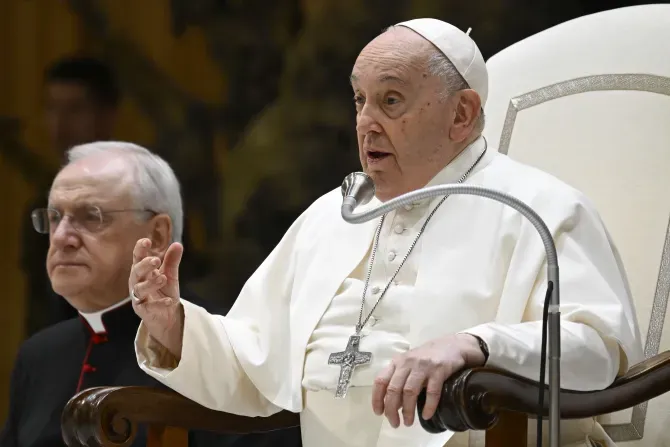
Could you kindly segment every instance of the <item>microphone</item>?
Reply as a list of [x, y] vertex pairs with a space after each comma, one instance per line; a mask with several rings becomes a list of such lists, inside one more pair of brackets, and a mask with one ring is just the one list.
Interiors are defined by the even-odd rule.
[[374, 183], [368, 175], [362, 172], [354, 172], [345, 177], [341, 187], [341, 191], [343, 196], [342, 212], [344, 213], [346, 209], [349, 214], [359, 205], [365, 205], [371, 200], [375, 193], [375, 188]]
[[[353, 213], [357, 205], [368, 203], [374, 194], [375, 189], [372, 179], [363, 172], [356, 172], [347, 176], [342, 185], [343, 201], [340, 214], [347, 223], [360, 224], [385, 214], [395, 209], [423, 199], [446, 195], [461, 194], [478, 196], [496, 201], [514, 209], [530, 221], [540, 236], [546, 252], [548, 285], [543, 319], [543, 338], [540, 377], [538, 420], [538, 446], [541, 446], [541, 434], [544, 393], [546, 350], [547, 341], [544, 335], [548, 331], [549, 382], [549, 439], [551, 447], [559, 447], [560, 429], [560, 302], [558, 256], [552, 235], [545, 223], [533, 209], [518, 199], [506, 193], [479, 186], [459, 184], [448, 184], [429, 187], [407, 193], [388, 201], [373, 209], [356, 214]], [[419, 418], [422, 425], [428, 432], [442, 432], [453, 428], [448, 426], [440, 416], [439, 409], [430, 421], [424, 421], [419, 410]]]

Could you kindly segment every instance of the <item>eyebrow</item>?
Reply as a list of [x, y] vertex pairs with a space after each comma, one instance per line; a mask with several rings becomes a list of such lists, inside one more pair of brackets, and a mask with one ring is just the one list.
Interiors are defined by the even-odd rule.
[[[399, 77], [393, 75], [383, 74], [385, 75], [381, 75], [378, 79], [378, 82], [395, 82], [399, 84], [406, 85], [407, 81]], [[358, 77], [354, 74], [350, 74], [350, 83], [352, 83], [358, 81]]]
[[79, 201], [74, 203], [70, 202], [66, 202], [64, 203], [60, 200], [54, 200], [56, 201], [49, 200], [47, 204], [47, 208], [51, 208], [58, 209], [59, 207], [63, 207], [63, 205], [69, 206], [73, 206], [75, 208], [84, 208], [97, 207], [102, 208], [101, 204], [98, 202], [87, 200]]

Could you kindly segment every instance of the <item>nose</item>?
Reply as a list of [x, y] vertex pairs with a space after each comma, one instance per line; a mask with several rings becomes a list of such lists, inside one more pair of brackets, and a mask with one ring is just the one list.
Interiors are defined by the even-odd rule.
[[72, 224], [69, 216], [65, 216], [56, 224], [56, 228], [51, 232], [50, 243], [60, 249], [63, 249], [69, 246], [74, 247], [79, 244], [79, 237], [78, 233]]
[[364, 136], [370, 133], [381, 133], [382, 129], [376, 116], [376, 111], [373, 105], [368, 102], [366, 102], [360, 111], [357, 115], [357, 122], [356, 129], [358, 134]]

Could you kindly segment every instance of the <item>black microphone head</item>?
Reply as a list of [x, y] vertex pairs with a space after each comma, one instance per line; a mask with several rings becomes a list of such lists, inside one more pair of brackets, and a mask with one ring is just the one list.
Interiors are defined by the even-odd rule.
[[362, 172], [355, 172], [348, 175], [344, 180], [341, 187], [341, 190], [343, 198], [351, 197], [351, 198], [355, 199], [357, 205], [363, 205], [369, 202], [375, 194], [375, 188], [374, 183], [368, 175]]

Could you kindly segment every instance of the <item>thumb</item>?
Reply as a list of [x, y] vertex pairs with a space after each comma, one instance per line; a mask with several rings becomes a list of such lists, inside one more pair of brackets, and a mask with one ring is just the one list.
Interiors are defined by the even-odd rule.
[[176, 242], [171, 244], [167, 250], [161, 267], [160, 272], [166, 276], [169, 282], [178, 281], [179, 275], [179, 267], [182, 257], [183, 251], [183, 247], [180, 243]]

